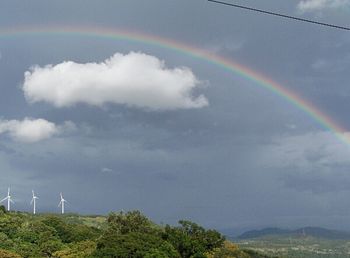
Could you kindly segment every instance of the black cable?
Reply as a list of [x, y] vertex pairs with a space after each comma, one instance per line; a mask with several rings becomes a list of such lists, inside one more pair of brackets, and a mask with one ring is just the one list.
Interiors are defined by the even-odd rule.
[[207, 0], [210, 2], [214, 3], [228, 6], [247, 10], [261, 13], [280, 17], [288, 19], [290, 19], [298, 21], [310, 23], [323, 26], [344, 30], [350, 31], [350, 27], [348, 27], [340, 26], [328, 23], [325, 23], [313, 20], [287, 15], [270, 11], [263, 10], [241, 5], [226, 2], [215, 0]]

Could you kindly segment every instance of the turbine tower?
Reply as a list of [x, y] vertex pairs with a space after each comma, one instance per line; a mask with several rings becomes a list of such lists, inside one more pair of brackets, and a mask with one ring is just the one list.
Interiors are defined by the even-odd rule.
[[6, 200], [7, 200], [7, 211], [10, 211], [11, 207], [11, 203], [14, 203], [12, 199], [11, 198], [10, 192], [10, 188], [8, 188], [8, 193], [6, 197], [0, 201], [0, 203]]
[[34, 190], [32, 190], [32, 199], [30, 203], [32, 205], [33, 203], [33, 214], [36, 214], [36, 199], [40, 199], [35, 195]]
[[61, 199], [59, 204], [58, 207], [61, 206], [61, 214], [64, 214], [65, 210], [64, 206], [65, 208], [65, 205], [66, 201], [67, 202], [63, 197], [62, 193], [60, 193], [60, 197]]

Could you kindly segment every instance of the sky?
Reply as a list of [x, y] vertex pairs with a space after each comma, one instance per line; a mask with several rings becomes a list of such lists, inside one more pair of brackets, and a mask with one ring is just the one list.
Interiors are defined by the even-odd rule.
[[[0, 195], [5, 197], [9, 185], [15, 202], [13, 209], [30, 211], [31, 189], [38, 195], [37, 212], [58, 212], [59, 192], [67, 199], [66, 211], [87, 214], [107, 214], [112, 211], [139, 209], [156, 222], [174, 224], [180, 219], [189, 219], [208, 227], [241, 231], [269, 226], [292, 228], [306, 226], [318, 226], [350, 230], [350, 205], [348, 199], [350, 192], [350, 144], [338, 139], [332, 131], [294, 104], [257, 83], [211, 62], [171, 48], [145, 42], [70, 33], [54, 33], [54, 28], [88, 29], [125, 31], [173, 41], [234, 62], [265, 76], [300, 96], [347, 131], [350, 127], [349, 103], [350, 32], [277, 18], [219, 5], [202, 0], [182, 0], [54, 1], [34, 0], [30, 1], [6, 0], [0, 4]], [[235, 1], [230, 2], [345, 26], [349, 24], [350, 0]], [[28, 33], [41, 28], [53, 33]]]

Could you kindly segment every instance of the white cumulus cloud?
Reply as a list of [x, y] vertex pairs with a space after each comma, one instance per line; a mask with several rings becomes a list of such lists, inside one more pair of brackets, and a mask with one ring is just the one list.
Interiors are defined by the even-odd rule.
[[110, 168], [105, 167], [101, 169], [101, 172], [106, 173], [110, 173], [114, 172], [114, 170]]
[[36, 119], [26, 118], [22, 121], [18, 120], [0, 120], [0, 134], [7, 134], [13, 139], [20, 142], [31, 143], [36, 142], [50, 138], [61, 133], [66, 130], [70, 130], [76, 126], [71, 122], [65, 122], [65, 124], [60, 126], [55, 125], [55, 124], [44, 119]]
[[297, 7], [299, 11], [303, 13], [305, 12], [322, 11], [326, 9], [335, 9], [350, 6], [350, 0], [304, 0], [300, 2], [299, 3]]
[[80, 103], [85, 103], [90, 105], [101, 106], [107, 103], [121, 104], [153, 110], [168, 110], [192, 108], [200, 108], [208, 105], [208, 101], [203, 95], [195, 96], [193, 91], [200, 85], [199, 81], [190, 69], [185, 67], [180, 67], [172, 69], [167, 68], [164, 62], [153, 56], [141, 53], [132, 52], [128, 54], [123, 54], [117, 53], [101, 63], [86, 63], [82, 64], [70, 61], [68, 61], [55, 65], [48, 65], [44, 67], [35, 66], [25, 73], [25, 78], [23, 86], [23, 90], [26, 98], [30, 103], [43, 101], [52, 104], [57, 107], [68, 107]]

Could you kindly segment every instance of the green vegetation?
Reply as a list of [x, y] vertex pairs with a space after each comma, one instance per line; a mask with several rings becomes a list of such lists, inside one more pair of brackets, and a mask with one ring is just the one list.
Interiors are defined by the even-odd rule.
[[269, 255], [279, 255], [280, 257], [295, 258], [350, 258], [350, 240], [343, 239], [325, 238], [299, 234], [299, 235], [294, 234], [288, 235], [284, 234], [282, 235], [272, 235], [249, 239], [239, 240], [238, 243], [241, 248], [252, 250]]
[[8, 258], [29, 257], [37, 258], [44, 257], [69, 258], [111, 258], [115, 257], [126, 258], [219, 258], [231, 257], [242, 258], [262, 258], [267, 257], [251, 251], [242, 251], [235, 245], [228, 241], [218, 232], [214, 230], [207, 230], [193, 222], [187, 221], [179, 221], [179, 226], [160, 226], [154, 223], [138, 211], [111, 213], [108, 217], [96, 216], [83, 216], [71, 214], [66, 215], [41, 214], [36, 216], [27, 213], [15, 212], [6, 212], [4, 208], [0, 206], [0, 257]]

